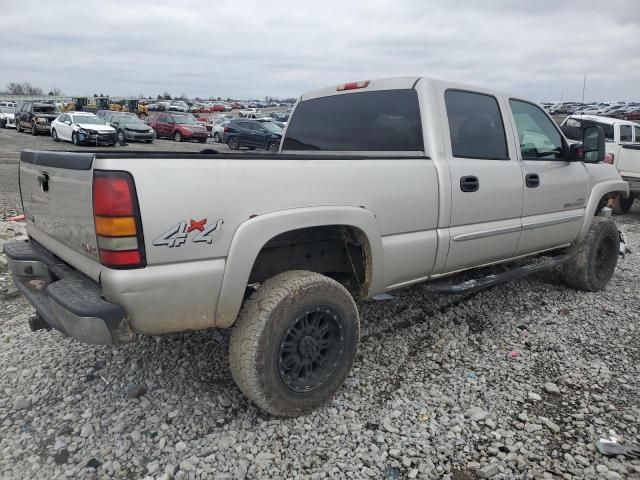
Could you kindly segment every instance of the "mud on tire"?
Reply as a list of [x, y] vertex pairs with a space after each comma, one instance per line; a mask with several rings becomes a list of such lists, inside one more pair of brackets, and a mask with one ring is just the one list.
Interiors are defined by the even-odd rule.
[[310, 271], [288, 271], [268, 279], [245, 302], [231, 334], [230, 345], [230, 365], [233, 378], [246, 397], [268, 413], [279, 416], [297, 416], [312, 410], [332, 397], [342, 384], [350, 371], [356, 355], [359, 337], [359, 315], [353, 298], [343, 286], [331, 278]]
[[585, 238], [571, 248], [572, 259], [564, 265], [564, 276], [566, 284], [579, 290], [592, 291], [598, 291], [604, 289], [613, 275], [617, 264], [620, 241], [618, 230], [614, 222], [609, 218], [595, 217]]

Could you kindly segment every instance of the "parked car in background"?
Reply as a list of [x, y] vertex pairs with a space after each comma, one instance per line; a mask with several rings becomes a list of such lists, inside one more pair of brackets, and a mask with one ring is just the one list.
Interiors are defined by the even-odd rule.
[[261, 122], [249, 119], [234, 119], [223, 129], [223, 140], [232, 150], [236, 150], [243, 146], [251, 149], [259, 148], [268, 150], [272, 152], [277, 152], [282, 138], [283, 130], [271, 122]]
[[581, 141], [584, 130], [595, 125], [601, 127], [604, 131], [606, 141], [605, 150], [611, 163], [616, 166], [623, 180], [629, 184], [629, 197], [617, 196], [615, 207], [616, 213], [627, 213], [631, 208], [636, 198], [640, 198], [640, 124], [633, 122], [608, 117], [581, 115], [571, 115], [564, 120], [560, 127], [567, 138], [577, 142]]
[[[205, 120], [205, 127], [211, 136], [213, 136], [215, 127], [223, 123], [227, 123], [235, 117], [225, 114], [217, 114], [215, 115], [208, 115]], [[220, 142], [223, 135], [220, 132]], [[201, 116], [199, 120], [203, 120]]]
[[93, 113], [83, 112], [71, 112], [60, 115], [51, 124], [51, 134], [54, 142], [62, 140], [71, 142], [75, 145], [104, 145], [115, 146], [116, 142], [116, 130], [112, 127], [108, 125], [100, 118]]
[[171, 138], [178, 142], [196, 140], [201, 143], [205, 143], [208, 136], [207, 129], [202, 125], [196, 121], [192, 115], [183, 115], [166, 112], [154, 117], [154, 119], [149, 121], [148, 125], [154, 129], [158, 138]]
[[212, 124], [212, 129], [211, 136], [213, 137], [214, 141], [218, 143], [222, 143], [224, 136], [224, 129], [231, 121], [231, 119], [225, 118], [221, 118], [218, 123]]
[[284, 123], [288, 122], [290, 115], [290, 113], [286, 112], [270, 112], [268, 116], [279, 122], [284, 122]]
[[51, 129], [51, 122], [57, 118], [60, 112], [56, 105], [47, 103], [39, 102], [27, 101], [22, 103], [16, 112], [15, 116], [16, 124], [16, 130], [19, 132], [26, 130], [30, 131], [34, 136], [43, 132], [50, 133]]
[[4, 101], [0, 103], [0, 128], [15, 128], [16, 126], [15, 120], [16, 102]]
[[155, 136], [155, 130], [141, 120], [138, 116], [133, 113], [115, 112], [111, 112], [105, 116], [104, 120], [112, 127], [116, 130], [116, 136], [119, 143], [125, 143], [129, 141], [141, 141], [147, 143], [152, 143]]
[[170, 103], [168, 107], [165, 109], [168, 111], [189, 112], [190, 111], [190, 107], [189, 106], [186, 102], [182, 101], [175, 101], [171, 103]]

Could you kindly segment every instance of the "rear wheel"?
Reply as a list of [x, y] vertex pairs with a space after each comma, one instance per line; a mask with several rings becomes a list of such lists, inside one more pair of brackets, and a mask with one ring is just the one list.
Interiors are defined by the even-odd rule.
[[183, 138], [180, 132], [175, 132], [174, 136], [174, 140], [177, 142], [182, 142], [183, 140]]
[[59, 140], [57, 132], [55, 129], [52, 129], [52, 137], [54, 142], [59, 142]]
[[33, 136], [37, 136], [38, 134], [38, 133], [35, 121], [32, 125], [31, 129], [31, 133]]
[[231, 334], [230, 347], [230, 364], [232, 376], [243, 393], [261, 409], [278, 416], [297, 416], [312, 410], [330, 399], [341, 386], [352, 367], [356, 354], [359, 337], [359, 316], [354, 300], [342, 285], [326, 276], [308, 271], [288, 271], [268, 279], [246, 301]]
[[216, 132], [215, 134], [214, 132], [213, 138], [216, 143], [221, 143], [221, 141], [222, 141], [218, 132]]
[[601, 217], [595, 217], [585, 238], [571, 248], [572, 259], [564, 265], [565, 282], [570, 286], [579, 290], [596, 291], [604, 289], [613, 275], [617, 264], [620, 245], [620, 239], [617, 227], [611, 218]]
[[231, 150], [238, 150], [239, 148], [239, 143], [237, 137], [229, 137], [227, 144]]
[[277, 142], [270, 142], [267, 148], [270, 152], [277, 153], [279, 149], [279, 143]]

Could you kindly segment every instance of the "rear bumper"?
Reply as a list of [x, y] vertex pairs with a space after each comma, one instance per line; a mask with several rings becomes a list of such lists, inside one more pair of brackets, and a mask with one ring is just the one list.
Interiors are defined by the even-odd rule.
[[4, 249], [15, 284], [20, 291], [35, 308], [40, 317], [50, 326], [72, 338], [91, 344], [113, 345], [129, 341], [133, 338], [124, 309], [120, 306], [104, 300], [102, 290], [97, 283], [68, 266], [34, 241], [19, 241], [4, 244]]

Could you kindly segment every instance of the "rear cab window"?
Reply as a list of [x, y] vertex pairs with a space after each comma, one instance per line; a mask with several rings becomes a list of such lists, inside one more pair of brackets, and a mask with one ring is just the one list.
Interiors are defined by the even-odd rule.
[[331, 151], [399, 151], [424, 152], [424, 145], [417, 91], [413, 89], [399, 89], [339, 94], [301, 101], [297, 106], [290, 120], [283, 144], [283, 150]]
[[630, 125], [620, 125], [620, 140], [618, 140], [622, 143], [627, 142], [632, 142], [632, 126]]

